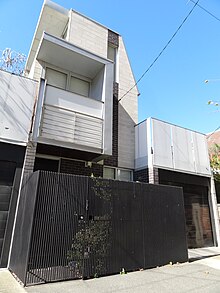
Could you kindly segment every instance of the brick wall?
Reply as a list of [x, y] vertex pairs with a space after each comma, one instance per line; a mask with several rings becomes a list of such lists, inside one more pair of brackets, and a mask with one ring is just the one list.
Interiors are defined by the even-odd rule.
[[60, 173], [64, 173], [78, 175], [90, 176], [93, 174], [94, 177], [102, 177], [103, 175], [103, 166], [99, 164], [94, 163], [93, 162], [91, 167], [86, 167], [84, 161], [80, 161], [64, 159], [61, 159], [60, 166]]
[[117, 167], [118, 165], [118, 83], [114, 82], [113, 89], [113, 128], [112, 147], [112, 156], [109, 157], [104, 161], [107, 166]]
[[24, 163], [24, 175], [27, 175], [33, 172], [34, 168], [35, 157], [36, 153], [36, 144], [32, 142], [28, 142], [26, 150], [25, 158]]
[[134, 181], [144, 182], [147, 183], [149, 182], [148, 175], [148, 169], [141, 169], [143, 170], [134, 171], [133, 176]]
[[148, 169], [149, 179], [149, 183], [155, 184], [159, 184], [159, 175], [158, 168], [150, 168]]
[[108, 30], [108, 43], [114, 46], [114, 47], [118, 47], [119, 45], [119, 38], [118, 34], [117, 34], [114, 32], [110, 30]]

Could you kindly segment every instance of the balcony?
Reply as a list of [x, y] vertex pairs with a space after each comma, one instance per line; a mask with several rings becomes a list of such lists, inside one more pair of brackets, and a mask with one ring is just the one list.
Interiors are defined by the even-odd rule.
[[[37, 59], [45, 69], [46, 74], [45, 79], [41, 79], [34, 126], [33, 136], [33, 140], [41, 143], [95, 153], [98, 155], [112, 155], [112, 110], [113, 88], [113, 63], [108, 60], [90, 53], [63, 40], [44, 33], [38, 50]], [[79, 87], [85, 86], [85, 82], [80, 77], [85, 77], [89, 84], [88, 95], [86, 96], [72, 89], [73, 82], [79, 82]]]
[[43, 108], [40, 128], [39, 131], [39, 137], [38, 141], [45, 142], [48, 140], [54, 145], [55, 141], [58, 145], [67, 144], [75, 145], [92, 148], [98, 152], [102, 152], [103, 148], [103, 107], [104, 103], [96, 100], [75, 95], [75, 94], [47, 85], [46, 88], [45, 101]]

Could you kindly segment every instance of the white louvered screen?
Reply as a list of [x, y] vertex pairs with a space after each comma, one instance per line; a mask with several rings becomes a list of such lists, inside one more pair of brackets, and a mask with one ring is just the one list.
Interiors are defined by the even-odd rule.
[[98, 118], [79, 113], [56, 107], [48, 105], [44, 105], [41, 127], [40, 132], [40, 137], [69, 143], [72, 143], [93, 148], [102, 149], [102, 134], [103, 120]]

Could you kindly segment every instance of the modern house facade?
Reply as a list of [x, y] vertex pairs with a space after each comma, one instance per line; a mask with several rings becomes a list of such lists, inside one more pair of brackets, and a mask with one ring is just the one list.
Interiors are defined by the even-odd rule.
[[[16, 217], [16, 203], [20, 193], [20, 181], [35, 171], [40, 170], [126, 181], [139, 181], [155, 184], [176, 185], [184, 188], [188, 243], [189, 247], [196, 247], [218, 245], [219, 241], [218, 227], [216, 223], [215, 198], [211, 188], [211, 173], [207, 153], [207, 148], [203, 135], [150, 118], [138, 125], [138, 89], [134, 87], [135, 81], [122, 37], [117, 33], [73, 10], [67, 10], [49, 0], [45, 0], [40, 15], [28, 56], [25, 71], [25, 78], [0, 71], [0, 109], [1, 113], [0, 144], [2, 151], [0, 155], [0, 185], [0, 195], [4, 204], [0, 205], [0, 266], [6, 266], [10, 252], [11, 235], [13, 235], [13, 222]], [[9, 175], [4, 177], [6, 168]]]
[[[35, 151], [35, 158], [32, 170], [43, 169], [52, 171], [84, 175], [92, 175], [131, 180], [134, 167], [134, 153], [135, 143], [134, 126], [137, 122], [137, 96], [138, 92], [135, 87], [119, 104], [118, 100], [135, 82], [126, 52], [122, 37], [114, 32], [73, 10], [67, 10], [49, 1], [45, 1], [43, 6], [27, 60], [26, 71], [28, 77], [39, 81], [39, 94], [31, 139], [34, 144], [31, 151], [33, 156]], [[31, 171], [29, 163], [27, 170]]]
[[[133, 180], [135, 139], [134, 126], [137, 122], [137, 88], [135, 88], [118, 104], [118, 99], [128, 91], [135, 82], [122, 37], [117, 33], [90, 19], [73, 10], [67, 10], [51, 1], [46, 0], [43, 5], [28, 56], [25, 71], [25, 77], [21, 77], [2, 71], [0, 80], [1, 114], [0, 136], [1, 144], [1, 160], [0, 171], [1, 175], [0, 224], [0, 265], [6, 267], [16, 209], [16, 204], [19, 191], [20, 179], [37, 170], [43, 170], [64, 173], [109, 178], [129, 181]], [[17, 194], [12, 196], [15, 189]], [[18, 167], [19, 172], [15, 172]]]

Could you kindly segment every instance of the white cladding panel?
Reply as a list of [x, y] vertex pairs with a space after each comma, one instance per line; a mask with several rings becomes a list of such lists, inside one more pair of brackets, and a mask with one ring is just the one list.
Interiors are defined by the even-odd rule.
[[147, 125], [146, 120], [138, 125], [138, 127], [135, 127], [135, 169], [138, 169], [144, 167], [148, 164], [147, 157], [147, 148], [148, 150], [147, 141]]
[[169, 168], [173, 168], [172, 147], [171, 129], [169, 124], [162, 121], [152, 119], [152, 133], [153, 153], [153, 164], [159, 166], [165, 166]]
[[23, 77], [14, 75], [0, 70], [0, 141], [7, 142], [15, 144], [25, 145], [28, 141], [29, 134], [31, 126], [31, 121], [33, 110], [34, 102], [37, 92], [37, 82]]
[[[202, 134], [155, 119], [149, 118], [135, 127], [136, 139], [135, 162], [135, 168], [137, 169], [149, 167], [153, 166], [164, 169], [193, 174], [197, 174], [207, 176], [211, 175], [206, 136]], [[148, 158], [144, 159], [147, 155], [148, 153]], [[151, 127], [146, 127], [147, 124]]]
[[191, 131], [177, 126], [167, 124], [172, 128], [172, 133], [173, 153], [174, 167], [175, 169], [182, 170], [190, 172], [195, 172], [195, 166], [193, 154], [193, 147], [192, 142]]
[[194, 148], [195, 157], [196, 171], [199, 173], [206, 174], [210, 174], [211, 172], [209, 159], [207, 142], [206, 137], [205, 135], [198, 133], [193, 132], [192, 134], [193, 138]]

